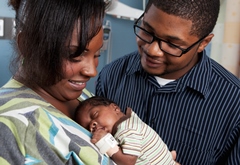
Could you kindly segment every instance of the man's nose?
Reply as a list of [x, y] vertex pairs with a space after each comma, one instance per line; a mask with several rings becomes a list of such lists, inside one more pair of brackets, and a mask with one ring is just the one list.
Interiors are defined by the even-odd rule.
[[158, 41], [156, 40], [155, 40], [150, 44], [148, 44], [148, 45], [146, 49], [146, 50], [148, 54], [148, 55], [153, 56], [163, 56], [164, 53], [161, 49]]

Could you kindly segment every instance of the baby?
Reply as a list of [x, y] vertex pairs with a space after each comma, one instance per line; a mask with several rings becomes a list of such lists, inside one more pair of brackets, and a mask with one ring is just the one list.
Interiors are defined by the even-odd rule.
[[106, 154], [114, 160], [118, 165], [138, 164], [165, 165], [173, 165], [176, 163], [173, 159], [171, 154], [166, 145], [154, 130], [143, 122], [130, 108], [127, 108], [126, 114], [122, 113], [118, 105], [112, 101], [106, 98], [95, 96], [83, 101], [76, 112], [75, 119], [78, 123], [88, 130], [93, 134], [92, 137], [91, 142], [97, 146], [101, 153]]

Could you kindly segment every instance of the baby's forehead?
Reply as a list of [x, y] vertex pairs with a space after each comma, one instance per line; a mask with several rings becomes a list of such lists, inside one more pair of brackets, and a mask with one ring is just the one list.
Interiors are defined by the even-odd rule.
[[89, 103], [87, 104], [86, 104], [82, 107], [81, 111], [91, 114], [89, 113], [95, 110], [101, 110], [101, 107], [107, 107], [104, 105], [94, 105]]
[[85, 104], [79, 107], [79, 110], [83, 112], [85, 112], [90, 111], [93, 107], [94, 106], [88, 103], [85, 103]]

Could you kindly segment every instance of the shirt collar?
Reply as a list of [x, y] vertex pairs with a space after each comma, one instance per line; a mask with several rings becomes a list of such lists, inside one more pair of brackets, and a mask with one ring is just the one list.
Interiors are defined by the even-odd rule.
[[[207, 56], [205, 50], [201, 53], [197, 55], [201, 56], [200, 60], [189, 72], [179, 79], [175, 81], [177, 81], [177, 91], [181, 91], [185, 89], [187, 87], [191, 88], [201, 93], [205, 98], [209, 96], [211, 84], [211, 74], [212, 70], [210, 58]], [[141, 66], [140, 55], [138, 52], [134, 52], [135, 55], [130, 59], [129, 63], [132, 64], [136, 64], [134, 65], [128, 65], [126, 72], [127, 75], [135, 74], [139, 73], [145, 77], [149, 76], [148, 75]]]
[[129, 64], [127, 70], [126, 68], [126, 73], [127, 75], [131, 75], [136, 73], [140, 73], [144, 76], [147, 76], [148, 74], [149, 73], [145, 72], [141, 65], [140, 56], [139, 52], [137, 51], [136, 51], [132, 53], [132, 57], [134, 58], [130, 58], [129, 62], [128, 62]]
[[181, 78], [177, 81], [179, 81], [178, 84], [181, 84], [182, 87], [188, 87], [195, 90], [199, 92], [203, 95], [204, 98], [207, 98], [210, 93], [211, 81], [211, 76], [212, 68], [210, 59], [206, 54], [205, 50], [197, 55], [201, 56], [199, 62], [186, 74]]
[[126, 112], [126, 114], [117, 121], [113, 126], [112, 131], [112, 133], [114, 136], [117, 131], [117, 128], [119, 124], [126, 120], [130, 118], [133, 111], [132, 110], [130, 107], [127, 107]]

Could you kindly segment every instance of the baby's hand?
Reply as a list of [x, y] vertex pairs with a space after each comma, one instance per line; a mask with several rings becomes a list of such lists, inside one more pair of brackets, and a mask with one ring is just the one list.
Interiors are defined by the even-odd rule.
[[94, 131], [92, 137], [91, 142], [94, 144], [98, 142], [101, 138], [105, 136], [108, 132], [107, 132], [103, 129], [96, 129], [98, 130]]

